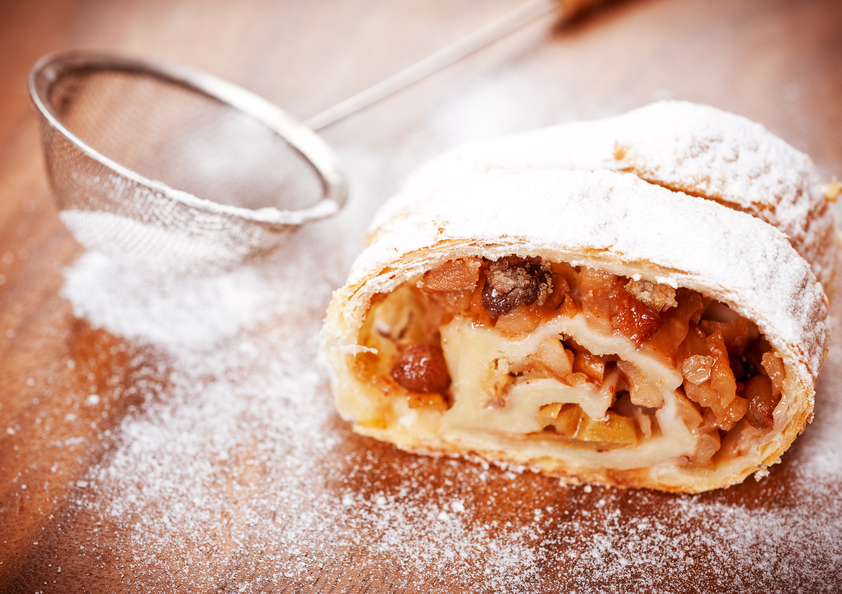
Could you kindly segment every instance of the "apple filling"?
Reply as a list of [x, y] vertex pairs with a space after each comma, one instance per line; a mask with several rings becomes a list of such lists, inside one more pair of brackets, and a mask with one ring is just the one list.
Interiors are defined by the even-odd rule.
[[784, 365], [754, 324], [726, 306], [695, 291], [616, 275], [595, 269], [511, 255], [492, 261], [480, 258], [455, 259], [404, 283], [391, 293], [375, 297], [358, 338], [365, 351], [354, 359], [358, 378], [380, 390], [393, 409], [425, 420], [427, 427], [457, 442], [463, 434], [480, 434], [525, 444], [537, 442], [564, 449], [566, 458], [581, 464], [602, 464], [623, 470], [669, 462], [691, 467], [708, 467], [739, 454], [772, 429], [785, 375]]

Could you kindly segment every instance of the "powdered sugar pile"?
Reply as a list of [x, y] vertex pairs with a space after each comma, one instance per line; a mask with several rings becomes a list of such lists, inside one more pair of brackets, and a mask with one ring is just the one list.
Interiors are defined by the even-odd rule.
[[[356, 591], [387, 586], [393, 591], [596, 592], [729, 590], [775, 592], [832, 592], [842, 575], [842, 502], [840, 463], [842, 406], [829, 398], [819, 398], [816, 420], [761, 489], [751, 484], [694, 498], [586, 486], [566, 487], [546, 477], [445, 458], [435, 459], [396, 452], [392, 447], [353, 435], [334, 413], [325, 372], [315, 362], [320, 321], [336, 279], [334, 268], [319, 263], [339, 246], [330, 245], [315, 253], [302, 248], [313, 243], [305, 237], [275, 262], [222, 277], [184, 284], [160, 282], [118, 269], [98, 256], [86, 255], [67, 271], [64, 295], [91, 323], [150, 346], [148, 357], [162, 357], [170, 366], [161, 390], [147, 397], [143, 412], [124, 418], [110, 454], [83, 479], [87, 482], [67, 508], [68, 520], [93, 526], [75, 546], [79, 556], [95, 556], [103, 571], [120, 572], [122, 582], [140, 590], [233, 589], [245, 593], [293, 588], [297, 591]], [[820, 393], [826, 395], [840, 373], [841, 351], [833, 348]]]
[[268, 314], [267, 305], [272, 296], [269, 286], [259, 278], [259, 274], [254, 268], [247, 268], [219, 277], [178, 279], [178, 282], [161, 282], [155, 277], [122, 268], [100, 253], [90, 252], [81, 257], [67, 277], [67, 281], [62, 293], [72, 299], [75, 316], [88, 319], [95, 326], [105, 328], [119, 336], [174, 348], [180, 346], [207, 348], [252, 326]]

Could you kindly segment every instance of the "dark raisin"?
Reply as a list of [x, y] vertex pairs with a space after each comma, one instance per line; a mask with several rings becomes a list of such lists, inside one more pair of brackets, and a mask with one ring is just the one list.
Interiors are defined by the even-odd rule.
[[759, 375], [750, 379], [746, 384], [743, 395], [748, 401], [748, 411], [746, 415], [746, 420], [753, 426], [759, 429], [771, 427], [774, 423], [773, 413], [775, 408], [780, 400], [780, 396], [776, 397], [772, 395], [772, 382], [767, 376]]
[[444, 393], [450, 384], [450, 380], [445, 359], [441, 348], [435, 346], [421, 345], [410, 345], [402, 351], [392, 367], [391, 376], [400, 386], [412, 392], [425, 393]]
[[543, 305], [552, 293], [553, 277], [550, 266], [538, 257], [522, 258], [515, 256], [507, 256], [494, 262], [490, 262], [486, 271], [486, 281], [481, 297], [483, 306], [489, 316], [498, 317], [507, 313], [522, 305], [538, 304]]

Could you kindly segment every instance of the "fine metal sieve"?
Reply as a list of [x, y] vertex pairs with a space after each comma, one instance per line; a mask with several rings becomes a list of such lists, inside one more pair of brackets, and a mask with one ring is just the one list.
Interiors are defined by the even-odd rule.
[[48, 175], [65, 225], [84, 246], [103, 252], [124, 263], [166, 272], [205, 274], [228, 270], [271, 252], [302, 224], [333, 215], [348, 196], [345, 178], [334, 152], [315, 132], [262, 98], [224, 81], [187, 68], [138, 60], [78, 52], [49, 55], [37, 63], [30, 75], [30, 92], [41, 114], [41, 127]]
[[228, 271], [257, 259], [274, 250], [300, 225], [336, 214], [347, 198], [347, 185], [339, 160], [329, 146], [315, 132], [433, 73], [547, 13], [562, 7], [567, 17], [592, 4], [592, 0], [531, 0], [467, 37], [369, 89], [303, 123], [269, 102], [228, 82], [185, 67], [87, 52], [65, 52], [45, 56], [33, 67], [29, 77], [29, 92], [41, 115], [41, 127], [47, 170], [63, 222], [83, 246], [100, 251], [124, 264], [174, 274], [209, 274]]

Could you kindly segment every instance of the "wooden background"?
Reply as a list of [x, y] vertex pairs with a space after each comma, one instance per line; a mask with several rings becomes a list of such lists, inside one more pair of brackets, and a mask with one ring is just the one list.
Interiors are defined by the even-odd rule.
[[[62, 289], [68, 269], [84, 251], [59, 222], [44, 175], [36, 121], [24, 84], [29, 67], [44, 53], [67, 48], [107, 49], [191, 65], [244, 86], [305, 119], [459, 38], [519, 4], [519, 0], [241, 0], [123, 0], [30, 0], [0, 3], [0, 590], [12, 592], [166, 592], [170, 591], [289, 592], [545, 591], [550, 592], [839, 592], [842, 588], [842, 497], [840, 457], [839, 353], [834, 348], [821, 381], [815, 422], [765, 481], [693, 498], [558, 484], [556, 480], [459, 461], [426, 459], [353, 435], [331, 409], [326, 375], [314, 360], [319, 326], [331, 289], [342, 283], [373, 213], [416, 165], [456, 143], [559, 122], [616, 114], [658, 99], [675, 98], [711, 104], [752, 118], [812, 156], [823, 178], [842, 174], [842, 5], [837, 0], [632, 0], [616, 2], [567, 24], [546, 19], [323, 133], [347, 164], [352, 186], [351, 200], [339, 217], [306, 230], [256, 273], [285, 305], [248, 330], [247, 342], [222, 341], [205, 350], [122, 336], [78, 315]], [[222, 361], [218, 375], [192, 376], [188, 356]], [[249, 362], [225, 367], [243, 345], [258, 345]], [[310, 425], [317, 444], [310, 449], [296, 442]], [[103, 295], [119, 299], [103, 277]], [[225, 402], [236, 422], [225, 425]], [[315, 420], [295, 419], [321, 410]]]

